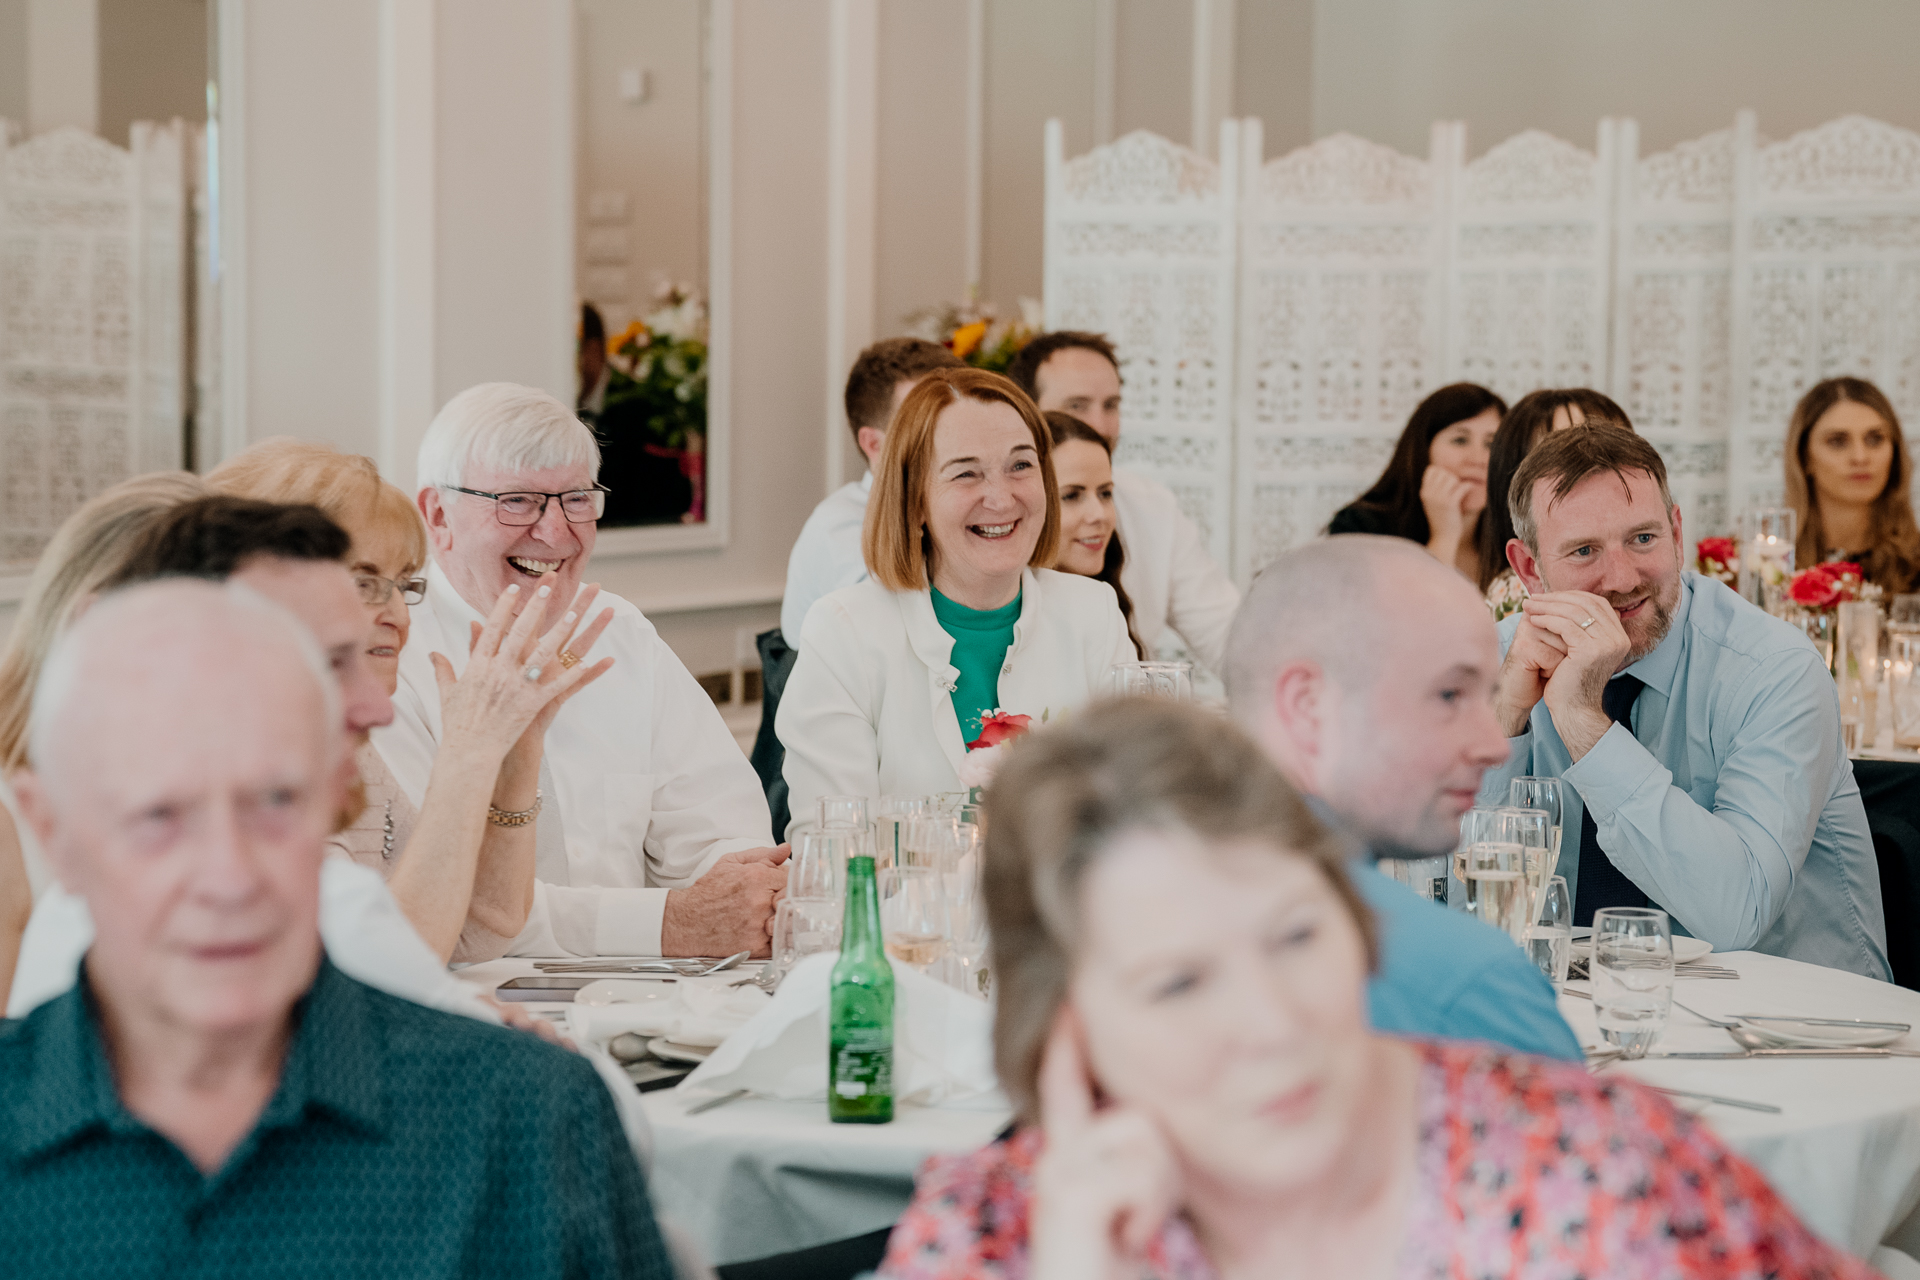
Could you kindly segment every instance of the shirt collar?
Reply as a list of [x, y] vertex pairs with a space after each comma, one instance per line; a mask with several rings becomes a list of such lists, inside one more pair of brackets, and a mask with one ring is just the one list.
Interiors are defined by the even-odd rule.
[[874, 480], [873, 473], [870, 468], [862, 477], [859, 483], [860, 490], [864, 494], [870, 495]]
[[[0, 1135], [0, 1142], [22, 1161], [55, 1149], [96, 1128], [124, 1134], [144, 1133], [148, 1127], [127, 1111], [118, 1094], [98, 1028], [98, 1010], [92, 998], [83, 959], [74, 987], [36, 1011], [16, 1033], [32, 1036], [26, 1079], [14, 1093], [11, 1123]], [[384, 1107], [380, 1089], [382, 1049], [364, 988], [344, 977], [323, 957], [313, 984], [295, 1008], [296, 1029], [278, 1087], [255, 1126], [255, 1131], [296, 1125], [312, 1107], [379, 1136], [384, 1130]]]
[[1686, 633], [1695, 584], [1695, 575], [1690, 571], [1681, 573], [1679, 597], [1669, 631], [1653, 651], [1627, 668], [1622, 674], [1630, 674], [1641, 680], [1644, 685], [1670, 697], [1687, 645]]

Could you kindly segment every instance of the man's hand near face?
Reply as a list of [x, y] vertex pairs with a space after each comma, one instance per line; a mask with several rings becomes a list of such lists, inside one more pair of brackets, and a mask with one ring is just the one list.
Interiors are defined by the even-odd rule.
[[1541, 701], [1552, 677], [1566, 656], [1566, 647], [1555, 634], [1523, 615], [1503, 661], [1496, 681], [1495, 714], [1506, 736], [1512, 738], [1526, 732], [1533, 708]]
[[[1626, 663], [1632, 644], [1616, 612], [1603, 598], [1588, 592], [1552, 592], [1529, 598], [1523, 605], [1525, 619], [1519, 631], [1535, 633], [1542, 648], [1557, 647], [1563, 657], [1546, 674], [1547, 680], [1539, 695], [1546, 701], [1555, 726], [1574, 761], [1581, 760], [1613, 723], [1601, 706], [1606, 684]], [[1505, 670], [1501, 694], [1505, 694]]]
[[775, 900], [785, 887], [788, 845], [773, 848], [748, 850], [725, 855], [688, 888], [668, 893], [661, 926], [661, 949], [663, 956], [726, 956], [745, 950], [760, 958], [771, 954], [771, 920]]

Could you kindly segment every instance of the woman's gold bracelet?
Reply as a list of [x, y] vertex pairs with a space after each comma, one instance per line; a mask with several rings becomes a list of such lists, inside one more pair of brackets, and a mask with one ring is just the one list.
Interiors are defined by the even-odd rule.
[[542, 809], [544, 797], [541, 791], [537, 787], [535, 801], [529, 808], [519, 811], [506, 811], [489, 804], [488, 819], [490, 823], [503, 827], [520, 827], [530, 824]]

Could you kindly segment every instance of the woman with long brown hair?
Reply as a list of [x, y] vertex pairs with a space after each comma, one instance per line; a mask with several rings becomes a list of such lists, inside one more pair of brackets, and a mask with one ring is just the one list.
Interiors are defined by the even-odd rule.
[[1130, 642], [1144, 661], [1147, 653], [1134, 627], [1134, 607], [1121, 579], [1127, 558], [1117, 527], [1110, 441], [1081, 419], [1060, 411], [1045, 411], [1043, 415], [1051, 433], [1062, 523], [1059, 553], [1053, 567], [1059, 571], [1092, 577], [1112, 587], [1127, 625]]
[[1431, 392], [1414, 410], [1381, 477], [1362, 496], [1334, 515], [1328, 533], [1368, 533], [1402, 537], [1422, 544], [1438, 561], [1455, 566], [1465, 577], [1477, 576], [1480, 530], [1488, 500], [1487, 480], [1488, 446], [1506, 411], [1505, 402], [1491, 390], [1473, 383], [1454, 383]]
[[1859, 563], [1866, 581], [1880, 585], [1889, 596], [1913, 591], [1920, 578], [1920, 534], [1909, 498], [1911, 465], [1899, 421], [1890, 401], [1873, 383], [1854, 377], [1835, 377], [1816, 384], [1798, 401], [1790, 421], [1783, 456], [1786, 501], [1798, 514], [1796, 563], [1803, 565], [1838, 559]]

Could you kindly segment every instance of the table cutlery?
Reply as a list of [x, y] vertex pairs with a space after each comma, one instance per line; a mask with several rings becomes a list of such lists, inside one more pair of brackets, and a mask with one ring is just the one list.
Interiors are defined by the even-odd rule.
[[659, 960], [625, 963], [600, 961], [578, 962], [536, 962], [536, 967], [545, 973], [560, 974], [594, 973], [617, 974], [642, 973], [672, 973], [685, 977], [702, 977], [734, 967], [750, 956], [751, 952], [743, 951], [719, 960], [704, 958], [682, 960]]
[[1880, 1029], [1904, 1032], [1912, 1031], [1912, 1024], [1895, 1022], [1883, 1022], [1860, 1019], [1830, 1019], [1781, 1015], [1733, 1015], [1742, 1022], [1755, 1023], [1784, 1022], [1810, 1025]]
[[751, 1091], [747, 1089], [739, 1089], [709, 1099], [688, 1108], [685, 1114], [689, 1116], [705, 1113], [750, 1095]]
[[1774, 1114], [1782, 1114], [1782, 1108], [1773, 1105], [1730, 1098], [1722, 1096], [1657, 1086], [1651, 1086], [1655, 1091], [1666, 1095], [1703, 1100], [1712, 1103]]

